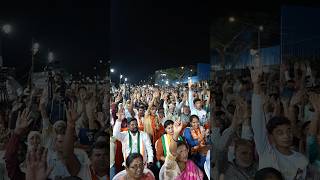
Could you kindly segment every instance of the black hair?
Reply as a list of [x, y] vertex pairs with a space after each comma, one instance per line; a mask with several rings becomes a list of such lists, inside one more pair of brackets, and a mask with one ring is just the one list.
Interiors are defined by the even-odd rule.
[[267, 130], [269, 134], [272, 134], [273, 130], [277, 127], [281, 125], [291, 125], [290, 119], [289, 121], [286, 117], [278, 116], [274, 116], [276, 117], [272, 117], [268, 122], [266, 126]]
[[133, 121], [134, 121], [138, 122], [136, 118], [129, 118], [127, 121], [128, 125], [129, 124]]
[[128, 168], [134, 159], [141, 158], [141, 160], [143, 160], [143, 156], [139, 153], [133, 153], [129, 154], [129, 155], [126, 159], [126, 160], [125, 164], [127, 168]]
[[107, 143], [103, 141], [99, 141], [97, 142], [96, 142], [92, 145], [88, 154], [89, 154], [89, 156], [90, 158], [94, 149], [106, 149], [107, 151]]
[[279, 180], [284, 180], [284, 178], [281, 173], [277, 170], [271, 167], [267, 167], [267, 168], [260, 169], [260, 170], [256, 172], [255, 176], [255, 180], [264, 180], [271, 176], [277, 176], [275, 177]]
[[83, 180], [79, 177], [75, 176], [70, 176], [62, 178], [59, 180]]
[[141, 109], [145, 110], [145, 106], [143, 104], [139, 105], [139, 108], [137, 109]]
[[198, 98], [196, 98], [193, 100], [193, 104], [194, 104], [199, 101], [202, 101]]
[[186, 146], [187, 149], [189, 149], [189, 148], [188, 144], [184, 141], [182, 140], [178, 140], [177, 143], [177, 147], [182, 146], [182, 145]]
[[200, 121], [199, 117], [196, 115], [191, 115], [189, 119], [189, 122], [193, 122], [191, 121], [195, 118], [199, 119], [197, 120]]
[[173, 125], [175, 123], [171, 120], [166, 120], [164, 124], [164, 128], [168, 127], [169, 125]]

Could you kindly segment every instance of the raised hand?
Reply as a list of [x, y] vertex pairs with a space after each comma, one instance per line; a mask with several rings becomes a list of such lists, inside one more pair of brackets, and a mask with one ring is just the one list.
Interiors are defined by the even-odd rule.
[[47, 180], [47, 179], [52, 171], [53, 169], [53, 167], [48, 167], [47, 159], [47, 155], [48, 151], [46, 148], [43, 152], [39, 147], [38, 149], [34, 149], [28, 152], [27, 155], [26, 161], [27, 165], [26, 176], [26, 180]]
[[300, 90], [300, 92], [299, 90], [296, 94], [295, 93], [291, 99], [290, 104], [290, 106], [293, 106], [298, 104], [301, 103], [303, 96], [305, 95], [305, 91]]
[[255, 62], [254, 62], [253, 66], [250, 67], [251, 79], [254, 84], [255, 84], [259, 82], [259, 78], [260, 78], [263, 72], [263, 69], [262, 64], [260, 58], [255, 58]]
[[67, 121], [68, 126], [73, 127], [75, 126], [75, 123], [79, 117], [79, 115], [76, 111], [75, 103], [73, 102], [69, 102], [67, 107], [69, 108], [66, 109]]
[[188, 85], [190, 91], [192, 86], [192, 81], [191, 78], [188, 82]]
[[180, 119], [179, 119], [175, 121], [174, 124], [173, 129], [174, 127], [174, 135], [177, 139], [183, 127], [182, 123]]
[[240, 104], [237, 104], [236, 107], [235, 111], [233, 116], [232, 125], [234, 128], [237, 127], [242, 124], [244, 118], [242, 117], [240, 108]]
[[32, 119], [30, 119], [30, 111], [26, 109], [25, 109], [21, 112], [23, 113], [19, 112], [18, 111], [18, 116], [15, 129], [14, 132], [19, 135], [21, 135], [27, 128], [32, 122]]
[[125, 119], [125, 113], [121, 111], [117, 111], [119, 112], [117, 113], [118, 119], [117, 120], [121, 122]]
[[309, 96], [309, 100], [311, 103], [313, 107], [317, 113], [320, 113], [320, 94], [316, 94], [314, 93]]
[[105, 119], [104, 114], [103, 112], [98, 112], [97, 115], [97, 120], [102, 127], [103, 127], [105, 123], [104, 119], [105, 121], [104, 117]]

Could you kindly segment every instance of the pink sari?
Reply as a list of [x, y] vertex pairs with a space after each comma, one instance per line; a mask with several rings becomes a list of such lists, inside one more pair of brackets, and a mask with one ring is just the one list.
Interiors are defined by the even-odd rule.
[[186, 166], [186, 167], [182, 173], [181, 171], [181, 174], [174, 180], [203, 180], [203, 176], [204, 176], [202, 171], [197, 167], [193, 161], [189, 160], [188, 159]]

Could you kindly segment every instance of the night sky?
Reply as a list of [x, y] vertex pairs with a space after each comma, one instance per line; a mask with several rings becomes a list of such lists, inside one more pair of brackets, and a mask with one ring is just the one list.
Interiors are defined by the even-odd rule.
[[[223, 17], [236, 16], [246, 14], [253, 14], [259, 12], [264, 12], [276, 18], [280, 13], [281, 5], [288, 2], [272, 2], [268, 1], [262, 2], [256, 2], [242, 1], [237, 3], [220, 1], [153, 1], [147, 0], [143, 1], [117, 0], [112, 0], [111, 3], [111, 51], [112, 66], [116, 71], [112, 77], [114, 81], [118, 81], [120, 72], [134, 82], [145, 78], [156, 70], [162, 68], [179, 66], [189, 64], [194, 64], [198, 62], [210, 62], [209, 47], [209, 38], [210, 22], [216, 18]], [[302, 4], [298, 2], [290, 2], [290, 4]]]
[[99, 1], [99, 3], [82, 3], [77, 1], [59, 2], [46, 2], [41, 1], [37, 2], [29, 2], [25, 5], [20, 3], [15, 5], [1, 5], [0, 10], [0, 20], [12, 24], [13, 28], [13, 32], [8, 36], [4, 37], [3, 42], [4, 65], [12, 67], [13, 66], [17, 68], [18, 79], [22, 79], [23, 76], [30, 67], [31, 63], [31, 46], [32, 36], [40, 45], [40, 51], [36, 58], [37, 65], [45, 64], [47, 60], [48, 50], [53, 52], [56, 60], [61, 61], [61, 65], [70, 73], [82, 71], [91, 73], [96, 61], [101, 59], [107, 62], [108, 56], [108, 40], [110, 16], [109, 17], [110, 7], [108, 1]]
[[[93, 74], [93, 67], [98, 60], [106, 61], [110, 58], [112, 62], [112, 67], [116, 69], [116, 74], [112, 77], [117, 80], [120, 72], [128, 77], [132, 83], [145, 78], [156, 70], [162, 68], [193, 64], [200, 62], [208, 63], [210, 59], [209, 54], [209, 24], [212, 19], [245, 13], [264, 11], [272, 14], [279, 13], [281, 5], [280, 1], [272, 2], [258, 2], [254, 3], [242, 1], [236, 4], [222, 4], [215, 1], [186, 1], [118, 0], [74, 1], [33, 1], [8, 5], [2, 3], [0, 10], [0, 21], [12, 23], [13, 33], [3, 39], [4, 64], [8, 66], [15, 66], [20, 79], [23, 79], [22, 72], [26, 73], [31, 63], [31, 38], [34, 37], [40, 44], [40, 52], [36, 58], [37, 64], [45, 65], [49, 49], [54, 52], [56, 59], [61, 61], [62, 66], [69, 72], [83, 72]], [[311, 6], [316, 3], [301, 2], [295, 1], [293, 5], [304, 4]]]
[[208, 28], [209, 30], [207, 3], [206, 1], [196, 1], [196, 3], [184, 2], [177, 3], [170, 1], [124, 1], [112, 0], [111, 25], [111, 51], [112, 67], [118, 72], [113, 76], [114, 80], [119, 80], [119, 72], [125, 74], [133, 82], [144, 78], [158, 69], [177, 66], [193, 64], [197, 62], [209, 62], [209, 39]]

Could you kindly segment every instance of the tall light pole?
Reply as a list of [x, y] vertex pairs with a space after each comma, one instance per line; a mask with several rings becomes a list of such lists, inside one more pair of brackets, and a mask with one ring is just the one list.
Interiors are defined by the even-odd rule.
[[[257, 32], [258, 35], [257, 40], [258, 41], [257, 44], [258, 48], [257, 46], [258, 52], [259, 57], [260, 59], [260, 55], [261, 51], [260, 53], [261, 46], [260, 48], [261, 43], [260, 34], [264, 29], [265, 28], [261, 25], [258, 26], [244, 22], [237, 20], [237, 22], [238, 21], [243, 24], [247, 26], [249, 26], [254, 27]], [[236, 21], [236, 20], [234, 17], [229, 17], [229, 22], [232, 23]]]
[[31, 64], [30, 77], [30, 92], [31, 92], [33, 84], [33, 79], [32, 75], [33, 77], [34, 67], [34, 57], [37, 53], [39, 51], [39, 47], [40, 47], [39, 43], [33, 41], [35, 40], [32, 38], [32, 60]]
[[54, 56], [52, 51], [51, 53], [49, 50], [48, 57], [48, 67], [47, 65], [48, 69], [47, 67], [48, 75], [48, 99], [51, 100], [52, 100], [53, 96], [53, 80], [54, 82], [53, 78], [52, 73], [51, 71], [53, 70], [53, 67], [50, 68], [50, 67], [52, 64], [54, 60]]
[[[7, 24], [3, 24], [5, 25], [2, 25], [1, 30], [4, 34], [9, 34], [12, 30], [12, 29], [11, 25]], [[3, 42], [2, 36], [2, 32], [0, 35], [0, 67], [3, 66], [3, 59], [2, 55], [3, 57], [2, 48], [2, 40]]]
[[123, 77], [122, 73], [121, 75], [120, 73], [120, 77], [119, 86], [121, 84], [121, 80]]

